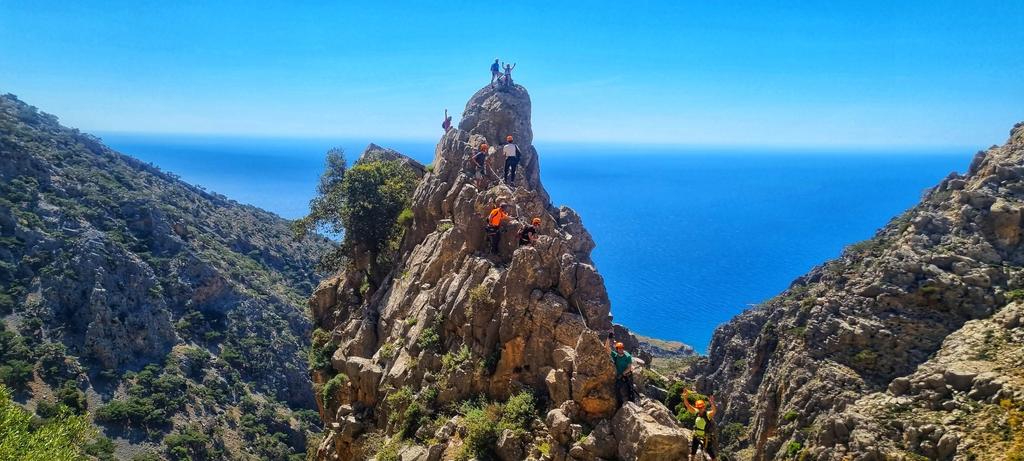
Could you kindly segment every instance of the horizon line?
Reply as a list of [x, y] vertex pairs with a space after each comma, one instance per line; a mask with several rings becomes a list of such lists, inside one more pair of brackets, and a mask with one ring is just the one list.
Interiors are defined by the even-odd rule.
[[[704, 149], [721, 150], [743, 148], [760, 148], [772, 150], [795, 150], [802, 151], [819, 149], [829, 151], [874, 151], [892, 149], [898, 149], [904, 153], [940, 149], [945, 153], [955, 150], [973, 153], [986, 150], [991, 146], [979, 148], [966, 145], [946, 144], [902, 144], [898, 143], [886, 144], [869, 143], [859, 144], [823, 144], [738, 142], [734, 143], [698, 143], [620, 140], [586, 140], [550, 138], [539, 145], [582, 145], [588, 146], [601, 145], [611, 147]], [[242, 139], [286, 141], [291, 140], [365, 140], [369, 143], [381, 144], [391, 142], [436, 143], [440, 140], [427, 137], [364, 135], [348, 134], [280, 134], [147, 131], [98, 130], [92, 131], [79, 130], [103, 138], [108, 135], [130, 137], [179, 137], [195, 139]], [[533, 145], [538, 145], [536, 138]]]

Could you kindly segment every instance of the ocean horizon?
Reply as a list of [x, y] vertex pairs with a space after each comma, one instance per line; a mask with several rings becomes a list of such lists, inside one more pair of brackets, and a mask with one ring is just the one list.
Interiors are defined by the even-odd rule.
[[[540, 156], [541, 179], [556, 206], [566, 205], [578, 211], [597, 245], [592, 256], [608, 288], [615, 323], [624, 324], [638, 334], [687, 343], [703, 354], [715, 328], [750, 306], [774, 296], [813, 267], [839, 255], [846, 246], [871, 237], [879, 227], [918, 202], [923, 192], [953, 171], [965, 171], [975, 151], [959, 148], [872, 148], [868, 149], [751, 147], [643, 146], [534, 142]], [[102, 139], [115, 150], [153, 164], [191, 183], [293, 220], [306, 214], [329, 148], [342, 146], [350, 163], [370, 142], [389, 147], [427, 164], [433, 160], [435, 143], [425, 141], [340, 138], [262, 138], [235, 136], [101, 133]]]

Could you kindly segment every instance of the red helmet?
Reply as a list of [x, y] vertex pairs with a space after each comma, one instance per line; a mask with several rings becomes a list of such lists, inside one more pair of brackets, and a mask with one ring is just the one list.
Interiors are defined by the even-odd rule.
[[506, 138], [507, 143], [508, 142], [512, 142], [513, 141], [513, 137], [512, 135], [508, 135]]
[[699, 410], [704, 410], [706, 406], [706, 403], [702, 400], [697, 400], [694, 406]]
[[488, 144], [484, 143], [483, 143], [479, 146], [479, 150], [482, 151], [487, 151], [489, 147]]
[[618, 350], [623, 350], [624, 348], [624, 344], [621, 342], [616, 342], [615, 344], [615, 348]]
[[535, 225], [539, 225], [541, 224], [541, 220], [539, 217], [535, 217], [534, 219], [533, 217], [532, 224]]

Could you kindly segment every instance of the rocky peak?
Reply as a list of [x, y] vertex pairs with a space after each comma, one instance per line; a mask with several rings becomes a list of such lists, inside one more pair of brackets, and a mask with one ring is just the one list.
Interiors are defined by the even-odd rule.
[[[543, 407], [559, 413], [547, 416], [549, 421], [565, 421], [550, 429], [556, 445], [567, 451], [572, 441], [564, 431], [572, 424], [598, 424], [615, 414], [614, 371], [603, 340], [611, 327], [610, 304], [602, 279], [589, 257], [594, 243], [573, 209], [553, 207], [540, 181], [539, 156], [532, 144], [530, 96], [523, 87], [499, 88], [488, 86], [477, 92], [468, 102], [459, 128], [448, 131], [437, 144], [432, 170], [424, 176], [413, 197], [413, 220], [403, 239], [401, 255], [386, 280], [375, 293], [359, 296], [358, 274], [347, 270], [323, 282], [309, 303], [317, 325], [331, 336], [323, 347], [332, 354], [330, 369], [316, 370], [312, 379], [321, 387], [345, 374], [342, 386], [329, 386], [318, 403], [330, 428], [318, 456], [327, 459], [364, 457], [361, 446], [373, 431], [390, 432], [404, 409], [379, 404], [399, 389], [428, 398], [424, 405], [433, 412], [478, 395], [498, 402], [524, 390], [537, 394]], [[683, 453], [683, 434], [670, 418], [656, 418], [637, 406], [623, 417], [632, 422], [630, 453]], [[505, 157], [499, 152], [487, 156], [489, 175], [479, 182], [470, 158], [482, 143], [499, 147], [510, 133], [522, 152], [520, 171], [514, 184], [501, 184], [500, 177]], [[491, 254], [483, 228], [487, 213], [502, 201], [511, 204], [511, 221], [504, 226], [498, 254]], [[518, 247], [518, 230], [533, 217], [541, 218], [540, 237], [534, 245]], [[659, 435], [649, 440], [660, 449], [644, 449], [648, 429]], [[450, 437], [437, 436], [442, 446]]]

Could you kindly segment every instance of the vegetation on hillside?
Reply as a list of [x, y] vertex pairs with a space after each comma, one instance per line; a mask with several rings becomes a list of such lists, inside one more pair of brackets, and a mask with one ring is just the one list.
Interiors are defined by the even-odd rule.
[[[305, 454], [306, 430], [314, 430], [296, 409], [312, 409], [314, 402], [305, 364], [310, 326], [304, 303], [317, 282], [316, 260], [335, 245], [317, 235], [295, 243], [287, 220], [182, 182], [175, 175], [106, 148], [98, 138], [61, 126], [55, 118], [9, 95], [0, 96], [0, 236], [0, 383], [36, 407], [37, 417], [55, 415], [59, 407], [77, 415], [91, 411], [104, 429], [140, 434], [151, 443], [163, 443], [166, 435], [186, 434], [193, 423], [222, 424], [227, 432], [239, 432], [241, 426], [218, 419], [236, 414], [246, 397], [273, 408], [278, 420], [288, 420], [291, 430], [274, 442], [242, 438], [262, 459], [278, 459], [282, 442], [290, 454]], [[105, 403], [87, 409], [83, 392], [102, 385]], [[200, 460], [192, 442], [167, 447], [166, 456], [172, 449]], [[221, 436], [207, 433], [214, 448]], [[227, 443], [226, 454], [243, 448]]]

